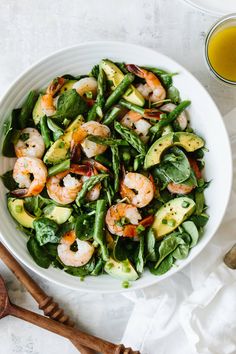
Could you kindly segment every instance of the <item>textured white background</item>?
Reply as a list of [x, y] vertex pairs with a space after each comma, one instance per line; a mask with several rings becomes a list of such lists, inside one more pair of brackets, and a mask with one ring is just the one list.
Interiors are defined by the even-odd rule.
[[[228, 113], [236, 104], [236, 92], [234, 88], [224, 86], [211, 77], [204, 63], [203, 52], [205, 34], [216, 18], [193, 9], [180, 0], [58, 0], [0, 0], [0, 97], [16, 76], [37, 60], [61, 48], [90, 40], [118, 40], [142, 44], [153, 48], [170, 56], [191, 71], [203, 84], [213, 97], [223, 114]], [[114, 341], [119, 341], [132, 308], [132, 302], [120, 295], [94, 295], [66, 290], [32, 275], [40, 285], [58, 301], [77, 322], [81, 327], [93, 333]], [[0, 354], [10, 354], [14, 353], [29, 354], [59, 354], [72, 354], [77, 352], [69, 342], [45, 331], [13, 318], [6, 318], [0, 321]], [[35, 303], [9, 271], [0, 262], [0, 272], [7, 281], [7, 286], [10, 291], [10, 297], [13, 302], [36, 311], [37, 307]]]

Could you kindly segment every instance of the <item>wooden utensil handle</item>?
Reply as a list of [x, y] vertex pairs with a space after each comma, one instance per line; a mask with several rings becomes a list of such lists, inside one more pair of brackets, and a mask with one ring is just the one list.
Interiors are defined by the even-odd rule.
[[[70, 320], [69, 316], [65, 315], [63, 310], [59, 308], [58, 304], [53, 301], [53, 298], [48, 296], [30, 276], [18, 262], [10, 253], [1, 242], [0, 244], [0, 257], [5, 264], [25, 287], [33, 297], [39, 305], [39, 308], [42, 309], [45, 315], [50, 317], [55, 320], [69, 326], [73, 326], [74, 322]], [[82, 347], [78, 341], [74, 340], [73, 343], [75, 347], [79, 350], [81, 354], [94, 354], [94, 351], [87, 348]]]
[[130, 354], [134, 352], [132, 350], [130, 353], [130, 349], [125, 349], [123, 345], [116, 345], [112, 343], [106, 341], [99, 338], [85, 333], [79, 330], [65, 325], [38, 314], [22, 308], [18, 306], [12, 304], [9, 310], [9, 314], [38, 326], [65, 337], [71, 340], [77, 339], [81, 345], [106, 354], [118, 354], [125, 353]]

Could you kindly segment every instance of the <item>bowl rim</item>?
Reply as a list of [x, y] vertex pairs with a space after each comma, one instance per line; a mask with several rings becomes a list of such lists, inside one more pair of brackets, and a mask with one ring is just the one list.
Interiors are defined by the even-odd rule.
[[118, 289], [101, 289], [87, 288], [89, 289], [79, 288], [71, 284], [65, 284], [47, 274], [47, 269], [40, 268], [38, 265], [33, 266], [25, 259], [15, 251], [14, 246], [7, 241], [0, 230], [0, 239], [4, 244], [21, 263], [41, 277], [62, 287], [73, 290], [91, 293], [121, 293], [139, 290], [152, 286], [163, 280], [164, 280], [174, 275], [192, 262], [205, 248], [216, 233], [220, 226], [225, 215], [230, 198], [233, 180], [233, 168], [232, 151], [229, 137], [222, 115], [213, 99], [202, 84], [194, 75], [175, 60], [168, 56], [152, 48], [145, 46], [133, 43], [118, 41], [88, 41], [79, 43], [72, 46], [67, 46], [48, 55], [46, 55], [32, 64], [16, 77], [16, 78], [8, 87], [0, 99], [0, 107], [12, 89], [12, 88], [20, 82], [24, 76], [41, 64], [57, 55], [76, 48], [98, 45], [112, 45], [129, 46], [140, 50], [147, 49], [155, 55], [158, 54], [164, 58], [172, 61], [178, 65], [182, 72], [187, 73], [201, 88], [208, 97], [217, 112], [222, 124], [223, 129], [226, 137], [225, 142], [228, 146], [229, 156], [229, 162], [228, 170], [229, 182], [227, 186], [227, 194], [225, 200], [225, 205], [221, 217], [218, 221], [217, 225], [211, 232], [211, 234], [202, 246], [199, 245], [199, 248], [196, 252], [193, 259], [190, 258], [182, 261], [174, 271], [165, 273], [161, 278], [153, 276], [147, 284], [136, 284], [135, 289], [131, 287], [127, 289], [122, 288]]
[[217, 10], [211, 9], [200, 4], [197, 4], [195, 1], [191, 0], [181, 0], [186, 3], [193, 8], [194, 8], [206, 14], [213, 16], [223, 16], [227, 14], [229, 12], [222, 10]]

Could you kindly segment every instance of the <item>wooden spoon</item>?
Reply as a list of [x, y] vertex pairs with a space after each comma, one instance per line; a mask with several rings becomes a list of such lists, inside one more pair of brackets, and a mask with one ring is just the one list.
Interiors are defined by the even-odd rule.
[[105, 354], [138, 354], [138, 352], [134, 352], [131, 348], [125, 348], [123, 344], [117, 345], [101, 339], [97, 337], [87, 334], [79, 330], [65, 325], [20, 307], [11, 303], [8, 297], [7, 290], [4, 283], [3, 279], [0, 275], [0, 319], [8, 315], [11, 315], [18, 318], [22, 319], [35, 325], [65, 337], [72, 341], [76, 339], [84, 346]]
[[[57, 303], [54, 302], [52, 297], [47, 295], [31, 277], [10, 253], [2, 243], [0, 243], [0, 258], [5, 264], [25, 287], [34, 298], [39, 305], [39, 309], [43, 310], [44, 314], [52, 319], [64, 324], [73, 327], [75, 323], [71, 321], [68, 315], [65, 315], [63, 309], [60, 308]], [[83, 347], [81, 345], [76, 339], [73, 343], [75, 347], [79, 350], [81, 354], [94, 354], [95, 352], [91, 349]]]

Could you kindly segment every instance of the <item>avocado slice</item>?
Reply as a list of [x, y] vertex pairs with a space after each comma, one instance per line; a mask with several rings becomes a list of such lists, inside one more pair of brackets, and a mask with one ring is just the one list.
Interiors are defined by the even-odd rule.
[[72, 136], [73, 132], [79, 128], [83, 123], [83, 118], [80, 114], [69, 126], [65, 131], [63, 135], [57, 140], [54, 143], [49, 149], [46, 153], [43, 160], [44, 160], [45, 164], [57, 164], [63, 161], [68, 158]]
[[205, 143], [204, 140], [195, 134], [186, 132], [173, 132], [165, 135], [160, 138], [154, 142], [147, 152], [144, 163], [144, 168], [147, 169], [159, 163], [160, 163], [162, 154], [166, 149], [171, 147], [175, 145], [176, 146], [180, 146], [184, 148], [188, 152], [192, 152], [204, 146]]
[[72, 213], [72, 208], [64, 207], [57, 206], [52, 204], [47, 206], [43, 209], [44, 216], [54, 221], [58, 224], [62, 224], [68, 220]]
[[157, 239], [160, 239], [174, 230], [194, 212], [195, 208], [195, 202], [191, 199], [187, 197], [180, 197], [171, 200], [163, 205], [157, 212], [155, 215], [154, 221], [152, 227], [153, 230]]
[[24, 207], [24, 200], [22, 199], [8, 198], [8, 209], [12, 216], [18, 223], [27, 228], [33, 228], [33, 223], [36, 218], [27, 212]]
[[42, 104], [41, 106], [42, 98], [43, 95], [41, 93], [38, 98], [34, 107], [32, 114], [34, 123], [35, 123], [35, 125], [39, 124], [40, 120], [45, 114], [42, 109]]
[[66, 91], [73, 89], [73, 85], [78, 81], [76, 80], [68, 80], [61, 88], [59, 91], [59, 95], [65, 92]]
[[104, 269], [109, 275], [118, 279], [130, 281], [134, 281], [139, 277], [136, 271], [128, 259], [124, 261], [116, 261], [112, 258], [110, 257], [108, 261], [106, 263]]
[[[103, 69], [107, 76], [108, 80], [112, 83], [111, 88], [113, 90], [121, 83], [124, 77], [124, 75], [120, 69], [112, 62], [108, 60], [102, 60], [101, 63], [101, 68]], [[138, 90], [132, 85], [130, 85], [130, 86], [123, 96], [124, 99], [131, 103], [135, 104], [139, 106], [143, 106], [145, 102], [144, 98]]]

